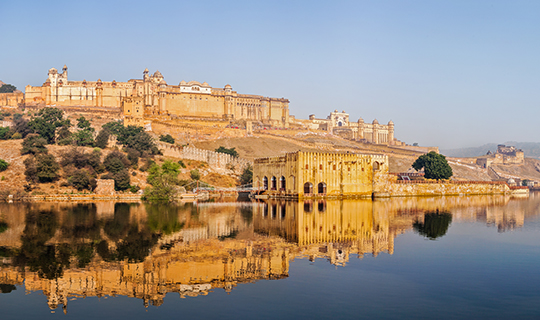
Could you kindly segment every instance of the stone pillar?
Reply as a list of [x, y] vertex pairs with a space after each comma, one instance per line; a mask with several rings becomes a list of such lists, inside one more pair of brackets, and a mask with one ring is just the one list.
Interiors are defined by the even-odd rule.
[[388, 144], [390, 145], [394, 145], [394, 123], [391, 121], [389, 121], [388, 126]]

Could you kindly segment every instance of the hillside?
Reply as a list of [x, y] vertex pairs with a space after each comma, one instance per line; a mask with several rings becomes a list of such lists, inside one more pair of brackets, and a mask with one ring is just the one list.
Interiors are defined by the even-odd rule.
[[[490, 143], [477, 147], [464, 148], [450, 149], [441, 149], [441, 153], [447, 156], [454, 157], [476, 157], [485, 155], [488, 151], [495, 152], [498, 144], [494, 143]], [[501, 144], [513, 146], [524, 151], [525, 157], [540, 159], [540, 142], [522, 142], [509, 141]]]

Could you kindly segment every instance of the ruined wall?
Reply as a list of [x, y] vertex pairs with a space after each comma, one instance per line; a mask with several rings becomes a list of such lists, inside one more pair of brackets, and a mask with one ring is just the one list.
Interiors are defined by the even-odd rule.
[[23, 103], [24, 101], [24, 93], [20, 92], [14, 92], [12, 93], [0, 93], [0, 107], [17, 107], [19, 103]]
[[97, 179], [97, 185], [94, 191], [95, 194], [104, 195], [114, 195], [115, 193], [114, 184], [114, 180], [112, 179]]

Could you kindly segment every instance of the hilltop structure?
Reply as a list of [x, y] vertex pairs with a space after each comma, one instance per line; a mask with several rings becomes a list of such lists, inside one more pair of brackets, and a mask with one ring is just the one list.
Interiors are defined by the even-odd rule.
[[316, 118], [313, 114], [309, 116], [309, 120], [311, 123], [313, 128], [328, 131], [347, 139], [368, 143], [390, 145], [403, 145], [403, 143], [394, 137], [394, 123], [390, 120], [387, 125], [380, 124], [376, 118], [371, 124], [366, 122], [361, 118], [356, 122], [350, 122], [349, 118], [349, 114], [344, 111], [338, 113], [338, 110], [334, 110], [326, 119]]
[[122, 111], [127, 124], [143, 124], [145, 116], [160, 115], [213, 119], [226, 119], [259, 121], [263, 123], [278, 127], [287, 127], [289, 122], [289, 100], [282, 98], [271, 98], [258, 95], [240, 94], [232, 90], [231, 86], [227, 85], [223, 88], [214, 88], [205, 82], [201, 83], [196, 81], [187, 82], [183, 81], [176, 85], [168, 85], [165, 81], [163, 76], [158, 70], [151, 76], [147, 68], [143, 71], [143, 79], [132, 79], [125, 82], [105, 82], [100, 79], [96, 81], [68, 81], [68, 69], [65, 65], [60, 73], [56, 68], [51, 68], [48, 73], [48, 78], [42, 86], [26, 86], [25, 104], [41, 106], [78, 106], [116, 108]]
[[490, 167], [493, 164], [524, 164], [524, 152], [520, 149], [513, 146], [507, 146], [500, 144], [502, 145], [498, 145], [496, 153], [491, 153], [490, 151], [484, 156], [477, 158], [476, 163], [484, 168]]

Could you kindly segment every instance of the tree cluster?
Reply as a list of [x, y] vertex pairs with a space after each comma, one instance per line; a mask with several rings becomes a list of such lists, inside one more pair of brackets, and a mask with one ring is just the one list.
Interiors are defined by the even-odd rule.
[[18, 89], [14, 86], [10, 84], [2, 84], [4, 85], [0, 86], [0, 93], [12, 93]]
[[215, 152], [228, 154], [234, 157], [238, 157], [238, 153], [233, 146], [233, 148], [226, 148], [222, 146], [221, 146], [215, 150]]
[[87, 153], [79, 148], [74, 147], [61, 154], [61, 164], [63, 168], [64, 174], [68, 184], [74, 187], [78, 190], [93, 190], [96, 186], [96, 179], [99, 174], [104, 172], [105, 170], [104, 166], [101, 161], [101, 151], [98, 149], [94, 149], [91, 153]]
[[169, 134], [165, 134], [167, 135], [161, 135], [160, 137], [160, 141], [168, 143], [173, 144], [175, 143], [175, 139]]

